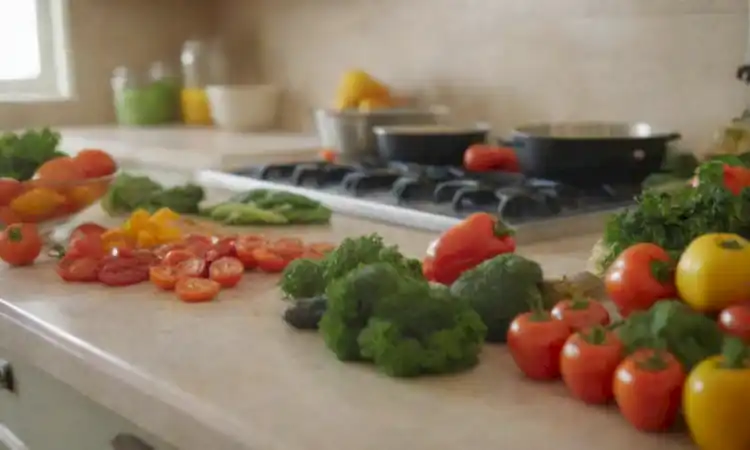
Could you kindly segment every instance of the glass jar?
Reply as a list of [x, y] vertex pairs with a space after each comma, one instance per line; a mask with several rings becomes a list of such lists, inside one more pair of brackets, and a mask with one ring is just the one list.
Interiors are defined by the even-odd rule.
[[219, 84], [224, 80], [218, 79], [223, 75], [217, 71], [223, 69], [218, 62], [222, 59], [219, 54], [219, 48], [214, 44], [198, 40], [191, 40], [184, 43], [181, 58], [183, 77], [183, 88], [181, 94], [182, 115], [185, 123], [195, 125], [211, 125], [212, 121], [209, 104], [205, 88], [210, 84]]
[[142, 76], [132, 69], [125, 67], [119, 67], [114, 70], [111, 82], [116, 120], [118, 124], [136, 126], [164, 124], [175, 120], [177, 112], [177, 87], [171, 82], [165, 82], [163, 78], [155, 79], [151, 73], [147, 76]]
[[166, 63], [160, 61], [152, 64], [149, 70], [149, 78], [151, 82], [151, 89], [156, 90], [158, 95], [163, 95], [164, 100], [168, 107], [165, 111], [165, 119], [169, 122], [175, 122], [179, 120], [180, 112], [180, 101], [181, 81], [179, 76], [175, 70]]

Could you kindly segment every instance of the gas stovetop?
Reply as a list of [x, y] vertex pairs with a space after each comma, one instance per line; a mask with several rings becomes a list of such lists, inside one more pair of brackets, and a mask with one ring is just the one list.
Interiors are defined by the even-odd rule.
[[[337, 211], [429, 229], [443, 229], [473, 212], [484, 211], [496, 214], [511, 225], [523, 226], [535, 223], [549, 224], [559, 219], [572, 218], [591, 218], [593, 214], [610, 213], [633, 203], [633, 199], [640, 191], [640, 186], [614, 186], [578, 187], [561, 184], [551, 180], [529, 179], [519, 174], [504, 172], [476, 173], [453, 167], [423, 166], [399, 163], [379, 164], [338, 164], [323, 162], [304, 162], [289, 164], [274, 164], [238, 169], [223, 175], [208, 171], [201, 175], [202, 181], [229, 185], [233, 188], [272, 187], [304, 193], [332, 206]], [[361, 212], [369, 206], [371, 211], [368, 215]], [[408, 216], [412, 218], [407, 224], [403, 219]]]

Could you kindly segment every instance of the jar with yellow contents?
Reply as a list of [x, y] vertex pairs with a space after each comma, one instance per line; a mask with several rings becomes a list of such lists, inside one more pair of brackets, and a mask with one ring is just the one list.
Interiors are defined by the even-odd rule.
[[220, 46], [215, 42], [206, 42], [198, 40], [191, 40], [184, 43], [181, 58], [183, 74], [183, 88], [181, 94], [181, 100], [182, 116], [185, 123], [189, 125], [211, 125], [213, 121], [205, 88], [210, 84], [218, 84], [223, 82], [225, 60]]

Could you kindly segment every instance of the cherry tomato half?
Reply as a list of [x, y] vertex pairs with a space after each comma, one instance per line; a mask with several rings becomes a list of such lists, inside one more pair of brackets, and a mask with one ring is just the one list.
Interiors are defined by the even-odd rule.
[[162, 264], [170, 266], [176, 266], [184, 261], [196, 258], [196, 255], [192, 251], [185, 249], [176, 249], [168, 252], [162, 259]]
[[207, 251], [205, 257], [208, 262], [212, 262], [224, 257], [232, 257], [236, 256], [236, 250], [235, 245], [236, 239], [233, 237], [226, 237], [218, 239], [213, 245], [211, 249]]
[[241, 279], [244, 272], [244, 266], [239, 259], [232, 257], [222, 257], [211, 263], [209, 269], [209, 278], [219, 283], [223, 287], [227, 288], [234, 287]]
[[178, 280], [175, 287], [175, 291], [178, 297], [183, 301], [189, 303], [195, 303], [212, 301], [217, 296], [220, 291], [221, 287], [219, 283], [210, 279], [196, 278], [183, 278]]
[[[269, 248], [262, 247], [254, 250], [252, 254], [253, 257], [256, 262], [258, 268], [264, 272], [273, 273], [282, 272], [292, 259], [287, 259], [277, 253], [276, 254], [276, 249], [272, 250]], [[300, 254], [296, 256], [302, 256]]]
[[65, 251], [65, 255], [74, 258], [84, 257], [101, 258], [106, 254], [105, 249], [102, 242], [101, 237], [93, 234], [79, 234], [78, 236], [71, 238]]
[[56, 267], [56, 272], [60, 278], [67, 282], [94, 282], [98, 280], [98, 275], [100, 267], [100, 259], [89, 257], [74, 257], [66, 256], [59, 261]]
[[126, 286], [140, 283], [149, 280], [149, 265], [136, 258], [128, 257], [110, 257], [105, 259], [100, 268], [98, 274], [99, 281], [108, 286]]
[[162, 265], [151, 266], [149, 270], [149, 280], [157, 287], [164, 290], [170, 290], [174, 289], [178, 279], [178, 275], [175, 267]]
[[267, 244], [267, 240], [262, 236], [248, 235], [238, 237], [235, 243], [235, 249], [237, 258], [241, 261], [246, 269], [252, 269], [256, 267], [257, 263], [253, 256], [253, 251], [258, 248], [265, 246]]
[[175, 266], [176, 271], [179, 278], [198, 278], [206, 276], [207, 268], [207, 264], [205, 259], [197, 257], [192, 257], [181, 262]]
[[101, 225], [91, 222], [86, 222], [79, 225], [73, 229], [69, 236], [68, 240], [69, 242], [77, 238], [89, 236], [95, 236], [100, 238], [107, 230], [106, 228]]

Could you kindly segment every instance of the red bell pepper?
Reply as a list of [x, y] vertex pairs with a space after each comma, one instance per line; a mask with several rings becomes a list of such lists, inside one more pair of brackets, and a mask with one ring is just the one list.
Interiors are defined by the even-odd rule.
[[501, 254], [514, 252], [516, 247], [515, 241], [512, 236], [512, 231], [501, 221], [491, 214], [483, 213], [474, 213], [461, 222], [443, 233], [438, 239], [431, 244], [427, 251], [427, 255], [423, 261], [423, 274], [428, 280], [448, 285], [452, 283], [465, 271], [473, 268], [482, 262]]

